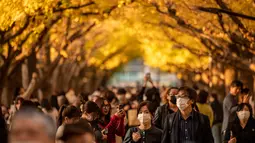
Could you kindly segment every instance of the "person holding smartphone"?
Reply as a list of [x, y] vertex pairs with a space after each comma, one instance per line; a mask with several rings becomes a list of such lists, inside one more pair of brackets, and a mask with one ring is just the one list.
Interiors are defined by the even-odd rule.
[[141, 103], [140, 104], [138, 108], [138, 120], [140, 121], [140, 125], [137, 127], [130, 128], [127, 132], [124, 140], [123, 143], [159, 143], [161, 142], [162, 130], [159, 129], [152, 124], [152, 106], [151, 102], [145, 101]]
[[95, 102], [98, 106], [100, 110], [99, 117], [98, 126], [102, 129], [102, 133], [105, 135], [107, 135], [107, 143], [116, 143], [115, 135], [117, 135], [121, 137], [124, 137], [125, 133], [125, 127], [124, 123], [125, 111], [122, 109], [125, 108], [121, 105], [119, 105], [116, 113], [111, 117], [111, 106], [109, 102], [104, 98], [99, 97]]

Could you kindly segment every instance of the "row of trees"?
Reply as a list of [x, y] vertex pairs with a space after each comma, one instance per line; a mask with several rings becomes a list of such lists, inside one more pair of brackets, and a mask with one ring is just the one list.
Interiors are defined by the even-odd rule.
[[250, 0], [244, 1], [239, 0], [234, 3], [228, 0], [212, 0], [208, 1], [198, 0], [81, 0], [64, 0], [1, 0], [0, 5], [0, 93], [4, 104], [10, 103], [17, 87], [22, 87], [27, 91], [23, 94], [27, 97], [38, 94], [39, 88], [45, 97], [72, 88], [78, 93], [85, 92], [91, 92], [100, 86], [104, 86], [113, 73], [130, 60], [140, 57], [144, 59], [145, 63], [154, 67], [158, 67], [165, 71], [174, 72], [187, 84], [198, 83], [202, 88], [214, 89], [223, 95], [225, 88], [234, 78], [241, 78], [249, 88], [253, 89], [255, 69], [254, 59], [255, 49], [255, 24], [254, 20], [255, 10], [254, 2]]

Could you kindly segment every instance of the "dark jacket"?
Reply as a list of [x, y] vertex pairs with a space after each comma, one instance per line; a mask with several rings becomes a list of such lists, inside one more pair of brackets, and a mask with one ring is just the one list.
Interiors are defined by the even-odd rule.
[[[195, 111], [193, 111], [193, 115], [192, 123], [193, 121], [193, 126], [191, 134], [192, 134], [192, 139], [193, 139], [191, 143], [213, 143], [214, 141], [211, 130], [210, 125], [209, 118], [206, 116]], [[166, 121], [164, 126], [165, 126], [163, 131], [162, 142], [160, 143], [180, 143], [180, 138], [182, 138], [179, 134], [180, 123], [179, 119], [180, 113], [181, 115], [180, 111], [177, 111], [177, 112], [167, 116]]]
[[93, 122], [89, 122], [91, 126], [94, 131], [96, 143], [103, 143], [107, 142], [102, 140], [103, 135], [101, 131], [103, 130], [99, 127], [98, 122], [99, 121], [91, 121]]
[[[159, 90], [155, 87], [153, 87], [151, 88], [146, 90], [146, 89], [146, 87], [142, 87], [141, 91], [139, 92], [137, 96], [137, 100], [139, 103], [143, 101], [143, 96], [145, 95], [147, 99], [146, 100], [146, 101], [150, 101], [152, 105], [151, 105], [153, 110], [153, 114], [156, 110], [158, 106], [159, 108], [160, 104], [160, 100], [161, 102]], [[145, 89], [146, 91], [145, 93]]]
[[[3, 117], [1, 115], [0, 118], [0, 139], [1, 143], [7, 143], [8, 141], [8, 132], [6, 123]], [[0, 111], [1, 113], [1, 108]]]
[[252, 118], [250, 118], [247, 123], [246, 127], [243, 129], [241, 126], [239, 122], [231, 123], [230, 122], [224, 136], [224, 142], [227, 143], [230, 139], [230, 132], [232, 132], [232, 136], [237, 138], [237, 143], [255, 143], [255, 120]]
[[228, 95], [224, 98], [223, 105], [223, 119], [222, 132], [224, 132], [227, 128], [229, 121], [229, 119], [233, 119], [236, 111], [237, 109], [237, 102], [236, 97], [230, 94]]
[[223, 112], [222, 105], [218, 102], [220, 101], [216, 100], [214, 101], [210, 104], [213, 111], [214, 115], [213, 125], [218, 123], [222, 123], [223, 119]]
[[156, 127], [163, 130], [166, 117], [172, 113], [173, 113], [175, 112], [170, 109], [169, 108], [169, 104], [164, 104], [166, 105], [163, 105], [157, 108], [157, 109], [154, 116], [153, 122]]
[[[159, 143], [161, 142], [162, 134], [162, 130], [159, 129], [154, 126], [151, 127], [151, 128], [143, 132], [145, 133], [143, 135], [142, 131], [137, 128], [138, 131], [139, 131], [141, 135], [141, 139], [137, 142], [136, 143], [143, 143], [143, 137], [145, 142], [146, 143]], [[127, 132], [124, 140], [123, 143], [135, 143], [132, 139], [132, 136], [133, 132], [138, 132], [136, 131], [135, 131], [136, 127], [132, 128], [130, 128]]]

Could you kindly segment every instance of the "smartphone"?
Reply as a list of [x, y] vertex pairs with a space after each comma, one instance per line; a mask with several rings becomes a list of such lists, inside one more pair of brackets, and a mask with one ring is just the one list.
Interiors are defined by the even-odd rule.
[[103, 133], [105, 135], [109, 134], [108, 133], [108, 129], [106, 128]]
[[138, 129], [137, 128], [133, 128], [133, 132], [138, 132]]
[[146, 76], [147, 80], [151, 80], [151, 73], [146, 73]]
[[120, 103], [119, 108], [120, 111], [123, 110], [125, 105], [121, 104]]

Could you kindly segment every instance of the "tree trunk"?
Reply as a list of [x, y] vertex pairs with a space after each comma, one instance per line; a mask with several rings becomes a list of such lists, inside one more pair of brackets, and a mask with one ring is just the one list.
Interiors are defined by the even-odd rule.
[[231, 82], [237, 78], [237, 73], [235, 68], [234, 70], [234, 68], [230, 66], [226, 66], [225, 69], [224, 75], [225, 79], [224, 77], [225, 83], [225, 90], [226, 96], [229, 92], [229, 90]]
[[9, 107], [9, 106], [11, 103], [14, 95], [15, 87], [11, 85], [11, 83], [7, 81], [5, 86], [4, 87], [2, 91], [1, 98], [1, 103], [8, 107]]

